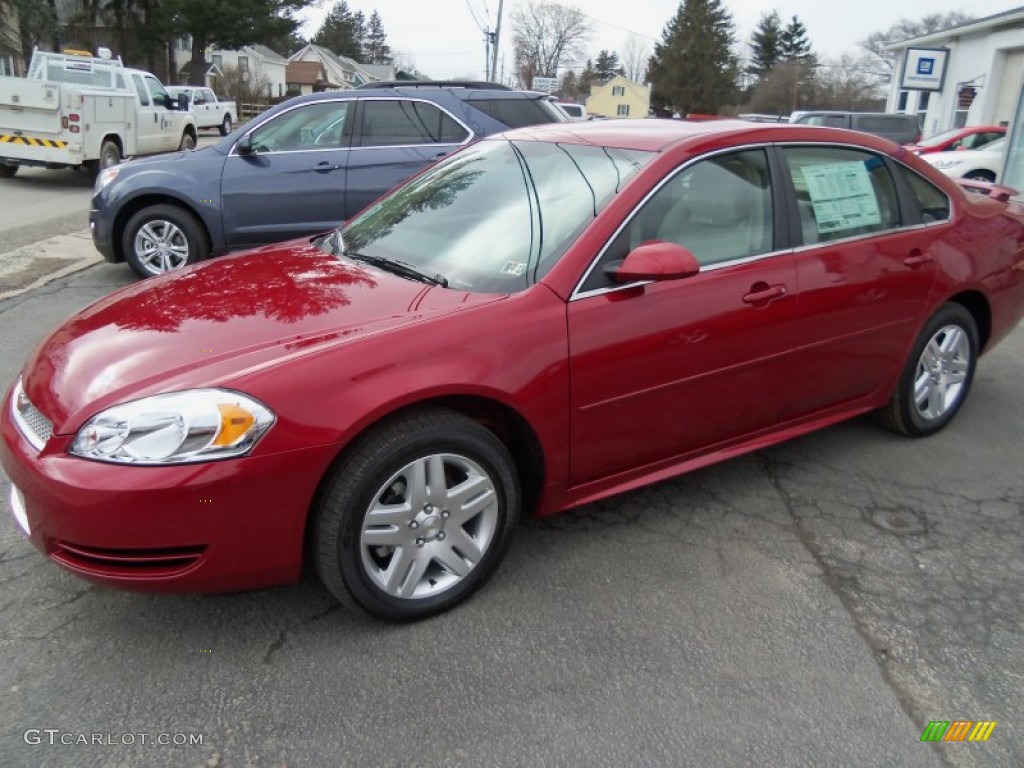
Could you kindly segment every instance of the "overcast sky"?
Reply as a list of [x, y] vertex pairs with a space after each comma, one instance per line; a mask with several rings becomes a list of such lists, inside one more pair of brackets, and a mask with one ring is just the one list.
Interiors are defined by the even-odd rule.
[[[368, 17], [376, 9], [381, 16], [391, 49], [408, 56], [419, 70], [434, 78], [483, 78], [485, 53], [481, 26], [495, 27], [498, 0], [346, 0], [353, 11], [360, 10]], [[785, 21], [796, 14], [806, 27], [814, 50], [822, 59], [856, 51], [858, 42], [873, 32], [885, 30], [902, 18], [918, 19], [930, 13], [960, 11], [980, 18], [1018, 7], [1016, 3], [992, 0], [823, 0], [728, 0], [723, 4], [731, 11], [741, 43], [747, 41], [763, 11], [774, 8]], [[622, 50], [630, 32], [634, 32], [651, 45], [660, 40], [664, 28], [679, 6], [678, 0], [585, 0], [564, 3], [576, 7], [590, 18], [592, 32], [587, 53], [592, 58], [600, 49]], [[521, 0], [504, 0], [499, 71], [511, 72], [513, 64], [509, 18], [511, 11]], [[312, 36], [335, 0], [323, 0], [308, 12], [303, 34]]]

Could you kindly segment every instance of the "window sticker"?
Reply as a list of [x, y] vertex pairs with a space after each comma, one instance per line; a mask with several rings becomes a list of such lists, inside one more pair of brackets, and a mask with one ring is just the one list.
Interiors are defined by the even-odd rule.
[[515, 276], [522, 276], [526, 271], [527, 267], [526, 263], [510, 261], [506, 261], [500, 271], [504, 274]]
[[862, 161], [850, 161], [808, 166], [801, 169], [806, 180], [819, 232], [827, 233], [881, 224], [881, 215], [868, 171]]

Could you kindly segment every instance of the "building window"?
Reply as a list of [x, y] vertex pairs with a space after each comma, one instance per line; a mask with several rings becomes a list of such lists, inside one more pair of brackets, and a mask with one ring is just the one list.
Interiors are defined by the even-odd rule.
[[189, 51], [191, 50], [191, 35], [181, 35], [178, 39], [178, 50], [182, 52]]
[[898, 95], [898, 98], [896, 108], [896, 112], [906, 112], [908, 103], [909, 91], [901, 90]]
[[249, 72], [249, 64], [247, 56], [239, 56], [238, 59], [237, 68], [239, 72]]
[[212, 62], [213, 66], [222, 71], [222, 55], [218, 54], [214, 54], [212, 57]]
[[917, 108], [916, 112], [918, 121], [922, 128], [922, 132], [926, 134], [928, 133], [926, 126], [926, 119], [931, 93], [930, 91], [923, 91], [918, 94]]
[[14, 58], [10, 55], [0, 56], [0, 76], [14, 76], [17, 74], [14, 70]]
[[630, 105], [626, 104], [619, 104], [617, 107], [617, 116], [624, 117], [628, 117], [630, 113]]
[[613, 86], [612, 91], [612, 97], [620, 97], [625, 95], [625, 90], [624, 86]]

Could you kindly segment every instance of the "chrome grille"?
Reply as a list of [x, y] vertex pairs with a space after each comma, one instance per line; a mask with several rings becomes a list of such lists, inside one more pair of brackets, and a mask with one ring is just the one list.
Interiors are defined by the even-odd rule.
[[53, 423], [33, 405], [23, 390], [20, 379], [13, 392], [12, 401], [12, 408], [14, 420], [23, 436], [38, 450], [42, 449], [53, 434]]

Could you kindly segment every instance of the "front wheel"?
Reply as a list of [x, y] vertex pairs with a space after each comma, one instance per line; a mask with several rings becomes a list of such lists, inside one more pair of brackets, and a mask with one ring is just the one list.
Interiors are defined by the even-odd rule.
[[493, 573], [507, 549], [512, 528], [519, 517], [520, 491], [514, 465], [506, 447], [493, 432], [456, 412], [431, 408], [380, 425], [359, 441], [328, 479], [313, 522], [313, 556], [320, 579], [341, 602], [356, 605], [381, 618], [405, 620], [441, 613], [467, 597]]
[[183, 268], [204, 258], [209, 253], [209, 244], [204, 230], [196, 218], [186, 210], [173, 205], [153, 205], [141, 210], [131, 217], [123, 233], [122, 246], [126, 261], [140, 277], [147, 278]]
[[179, 151], [189, 151], [195, 149], [196, 141], [192, 133], [186, 131], [183, 135], [179, 147]]
[[221, 136], [227, 136], [231, 131], [233, 126], [232, 121], [230, 115], [225, 115], [222, 123], [219, 127], [219, 131]]
[[896, 388], [887, 406], [878, 413], [885, 426], [909, 436], [918, 437], [930, 435], [945, 427], [954, 417], [966, 399], [973, 379], [979, 347], [977, 324], [969, 311], [959, 304], [949, 303], [940, 308], [927, 322], [916, 340]]

